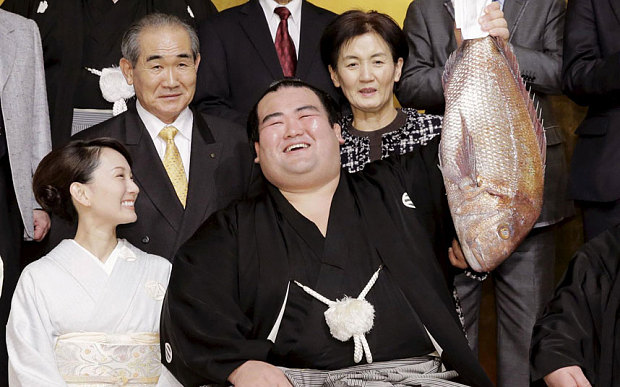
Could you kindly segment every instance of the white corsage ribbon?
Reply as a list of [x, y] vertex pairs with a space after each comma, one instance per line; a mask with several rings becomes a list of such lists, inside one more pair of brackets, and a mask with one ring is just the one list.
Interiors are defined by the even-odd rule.
[[134, 96], [136, 94], [132, 85], [128, 85], [123, 74], [119, 67], [110, 67], [99, 70], [86, 67], [84, 68], [93, 74], [100, 76], [99, 84], [103, 98], [107, 101], [113, 103], [113, 115], [115, 116], [127, 110], [126, 100]]

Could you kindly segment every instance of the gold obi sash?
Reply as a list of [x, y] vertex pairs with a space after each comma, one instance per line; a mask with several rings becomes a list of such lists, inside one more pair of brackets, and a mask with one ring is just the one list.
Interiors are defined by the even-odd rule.
[[55, 355], [58, 368], [63, 379], [70, 385], [93, 386], [144, 386], [155, 385], [158, 381], [161, 371], [159, 334], [150, 332], [119, 334], [109, 334], [96, 332], [66, 334], [59, 337], [55, 347]]

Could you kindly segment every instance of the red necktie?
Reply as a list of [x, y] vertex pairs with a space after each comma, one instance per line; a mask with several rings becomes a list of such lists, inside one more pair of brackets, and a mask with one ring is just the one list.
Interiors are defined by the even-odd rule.
[[285, 7], [277, 7], [274, 11], [281, 19], [276, 33], [275, 46], [280, 63], [285, 77], [294, 77], [297, 63], [296, 53], [294, 44], [289, 34], [287, 20], [290, 15], [290, 11]]

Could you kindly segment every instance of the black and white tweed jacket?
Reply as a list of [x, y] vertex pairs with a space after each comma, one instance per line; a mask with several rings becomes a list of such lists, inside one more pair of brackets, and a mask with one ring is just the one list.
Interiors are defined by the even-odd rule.
[[[383, 134], [381, 144], [382, 148], [381, 153], [381, 159], [396, 154], [404, 154], [410, 152], [417, 147], [421, 145], [425, 145], [431, 139], [440, 134], [442, 126], [442, 116], [434, 115], [420, 114], [417, 110], [410, 108], [403, 108], [402, 111], [407, 115], [405, 125], [397, 130]], [[345, 142], [340, 148], [341, 158], [341, 165], [350, 173], [356, 172], [362, 170], [366, 164], [370, 162], [370, 142], [368, 137], [363, 137], [352, 135], [349, 129], [352, 126], [353, 116], [350, 114], [341, 119], [340, 124], [342, 131], [342, 136]]]

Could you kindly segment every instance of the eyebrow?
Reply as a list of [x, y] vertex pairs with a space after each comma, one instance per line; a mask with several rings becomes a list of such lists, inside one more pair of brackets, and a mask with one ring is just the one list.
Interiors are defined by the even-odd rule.
[[[148, 62], [154, 60], [162, 59], [164, 57], [161, 55], [156, 55], [158, 54], [149, 56], [146, 58], [146, 62]], [[182, 53], [175, 56], [178, 58], [191, 58], [190, 54], [186, 53]]]
[[[295, 112], [301, 112], [307, 110], [315, 111], [316, 112], [320, 112], [320, 111], [316, 106], [312, 105], [305, 105], [295, 109]], [[263, 124], [267, 121], [273, 118], [280, 117], [284, 115], [282, 112], [275, 112], [265, 116], [261, 122]]]
[[[389, 55], [388, 53], [380, 52], [372, 55], [371, 54], [371, 58], [380, 57], [385, 57]], [[360, 58], [356, 55], [346, 55], [348, 56], [344, 56], [343, 59], [356, 59]]]

